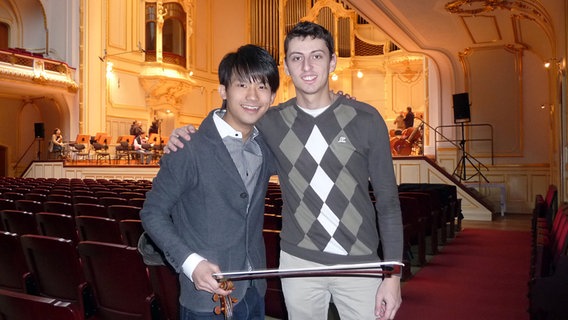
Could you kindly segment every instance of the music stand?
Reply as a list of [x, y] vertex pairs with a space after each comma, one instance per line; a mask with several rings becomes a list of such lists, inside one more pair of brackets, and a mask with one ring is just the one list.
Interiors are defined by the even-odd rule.
[[160, 136], [158, 134], [152, 133], [149, 138], [148, 141], [150, 143], [156, 145], [156, 144], [160, 144]]
[[117, 140], [117, 143], [126, 142], [130, 145], [131, 144], [132, 144], [135, 138], [133, 135], [121, 135], [123, 136], [119, 136]]
[[90, 135], [86, 135], [78, 134], [75, 143], [78, 144], [87, 144], [90, 140], [91, 136]]
[[99, 132], [95, 134], [95, 136], [94, 140], [99, 143], [102, 143], [98, 141], [100, 140], [99, 139], [103, 136], [105, 136], [108, 134], [103, 132]]

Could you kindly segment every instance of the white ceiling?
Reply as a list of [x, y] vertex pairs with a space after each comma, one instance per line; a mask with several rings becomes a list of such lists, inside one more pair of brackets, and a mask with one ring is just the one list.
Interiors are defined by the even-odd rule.
[[544, 61], [559, 56], [556, 43], [559, 37], [555, 31], [565, 28], [564, 0], [458, 0], [454, 1], [438, 0], [350, 0], [350, 4], [363, 16], [381, 29], [404, 49], [411, 52], [422, 52], [430, 50], [440, 52], [452, 59], [457, 59], [458, 54], [469, 48], [492, 46], [511, 46], [532, 51]]

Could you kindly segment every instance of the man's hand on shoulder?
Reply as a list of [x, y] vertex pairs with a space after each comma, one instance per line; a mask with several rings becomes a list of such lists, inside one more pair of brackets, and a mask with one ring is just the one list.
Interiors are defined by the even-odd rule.
[[191, 137], [190, 138], [190, 133], [196, 133], [196, 128], [192, 125], [188, 125], [186, 126], [174, 129], [170, 136], [167, 144], [164, 148], [164, 153], [177, 152], [178, 148], [181, 149], [184, 147], [183, 143], [180, 138], [182, 138], [187, 141], [190, 141]]

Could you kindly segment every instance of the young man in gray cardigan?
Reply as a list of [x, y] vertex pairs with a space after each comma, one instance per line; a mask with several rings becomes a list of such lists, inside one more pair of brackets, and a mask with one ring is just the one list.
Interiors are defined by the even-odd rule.
[[[221, 289], [211, 274], [220, 272], [262, 269], [266, 268], [265, 249], [262, 233], [265, 195], [270, 176], [276, 173], [274, 159], [266, 144], [258, 133], [255, 124], [265, 113], [273, 102], [279, 83], [278, 69], [274, 60], [265, 50], [253, 45], [246, 45], [224, 57], [219, 66], [219, 92], [223, 100], [223, 108], [212, 111], [202, 123], [199, 132], [192, 134], [191, 139], [181, 151], [165, 155], [161, 160], [160, 169], [147, 196], [141, 212], [141, 217], [144, 228], [153, 241], [163, 252], [166, 260], [178, 272], [181, 290], [180, 299], [180, 320], [222, 318], [212, 312], [218, 303], [212, 300], [212, 293], [226, 295], [230, 292]], [[232, 311], [236, 319], [264, 319], [264, 295], [266, 288], [265, 280], [235, 281], [231, 295], [239, 300]]]

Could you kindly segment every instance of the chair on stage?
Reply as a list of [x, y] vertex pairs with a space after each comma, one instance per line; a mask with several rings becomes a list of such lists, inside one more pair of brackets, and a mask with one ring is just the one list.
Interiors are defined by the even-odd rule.
[[17, 234], [4, 231], [0, 231], [0, 288], [21, 292], [26, 292], [33, 286], [33, 282], [31, 280], [25, 258], [20, 241], [20, 236]]
[[85, 160], [89, 161], [90, 153], [90, 141], [91, 137], [90, 135], [86, 135], [78, 134], [75, 142], [71, 148], [71, 151], [73, 155], [73, 161], [76, 162], [80, 159], [82, 160], [87, 159]]
[[40, 235], [62, 238], [67, 239], [73, 241], [76, 245], [78, 242], [78, 237], [75, 224], [75, 220], [72, 216], [56, 213], [44, 212], [40, 212], [35, 214], [36, 221]]
[[44, 203], [44, 211], [47, 212], [57, 213], [74, 216], [74, 209], [72, 204], [71, 203], [55, 201], [47, 201], [45, 202]]
[[104, 205], [91, 203], [77, 203], [73, 205], [74, 209], [74, 212], [75, 216], [92, 216], [108, 218], [107, 208]]
[[141, 207], [132, 206], [128, 205], [111, 205], [107, 207], [108, 218], [109, 217], [118, 221], [129, 219], [132, 220], [140, 220], [140, 214]]
[[131, 219], [119, 220], [119, 227], [123, 243], [125, 245], [133, 247], [137, 247], [138, 241], [144, 230], [142, 225], [141, 220]]
[[4, 210], [0, 212], [0, 215], [5, 231], [21, 235], [26, 234], [38, 234], [37, 226], [33, 212], [29, 212], [20, 210]]
[[157, 162], [163, 155], [163, 150], [167, 143], [167, 139], [164, 138], [166, 137], [160, 137], [158, 134], [152, 133], [148, 139], [148, 143], [152, 145], [153, 159], [153, 160]]
[[126, 157], [128, 165], [130, 162], [131, 155], [133, 150], [132, 145], [134, 141], [135, 137], [132, 135], [123, 135], [118, 138], [117, 143], [120, 144], [116, 146], [115, 151], [115, 161], [117, 162], [121, 159], [125, 157]]
[[98, 137], [98, 140], [96, 137], [96, 142], [93, 143], [93, 146], [95, 154], [96, 162], [97, 164], [102, 163], [106, 158], [108, 161], [110, 165], [111, 163], [111, 156], [109, 151], [108, 150], [108, 145], [111, 141], [112, 137], [105, 134]]
[[35, 213], [42, 211], [44, 207], [42, 202], [40, 202], [32, 200], [20, 199], [21, 200], [16, 200], [16, 210], [20, 210]]
[[122, 244], [122, 240], [119, 226], [117, 221], [109, 218], [89, 216], [76, 216], [75, 220], [80, 242], [81, 241], [96, 241], [109, 243]]
[[60, 238], [37, 235], [22, 235], [20, 239], [28, 267], [32, 274], [37, 290], [36, 294], [42, 296], [63, 300], [70, 303], [75, 310], [87, 318], [94, 314], [95, 310], [94, 296], [91, 288], [85, 279], [76, 247], [72, 241]]
[[87, 279], [93, 286], [96, 294], [98, 309], [98, 315], [105, 319], [141, 319], [146, 320], [157, 319], [161, 317], [160, 305], [154, 295], [146, 268], [136, 247], [91, 241], [81, 241], [77, 248], [83, 263], [84, 273]]
[[36, 296], [14, 291], [0, 289], [0, 314], [3, 320], [34, 320], [38, 319], [47, 320], [80, 320], [85, 319], [77, 311], [73, 309], [69, 303], [60, 301], [56, 299]]

